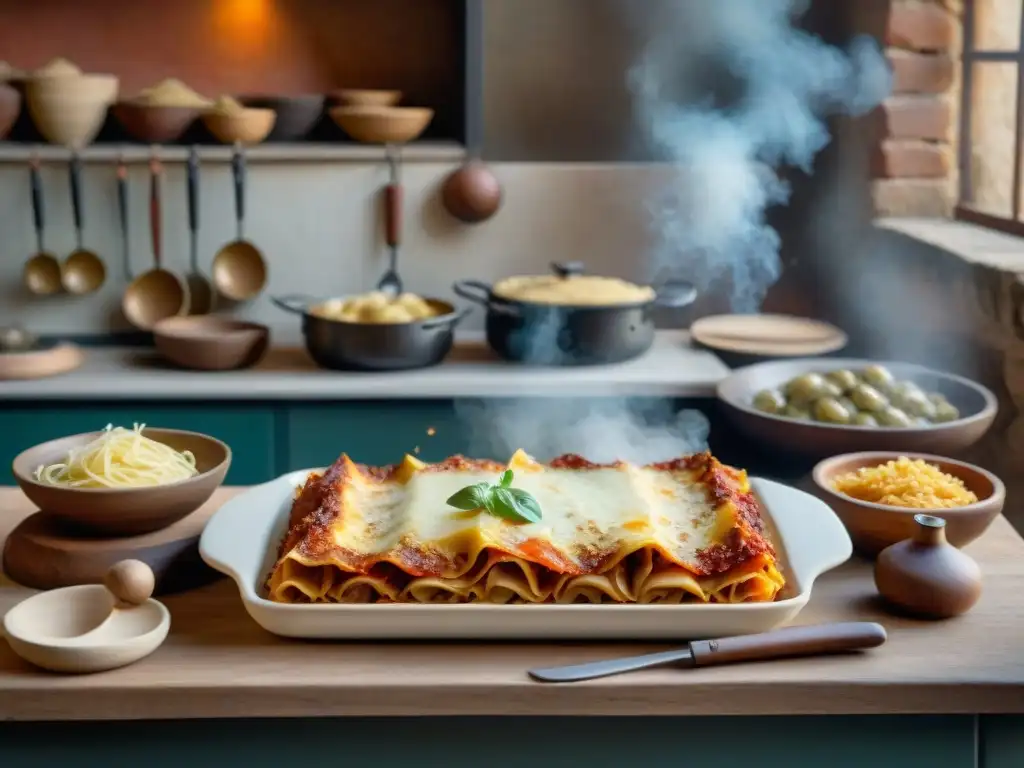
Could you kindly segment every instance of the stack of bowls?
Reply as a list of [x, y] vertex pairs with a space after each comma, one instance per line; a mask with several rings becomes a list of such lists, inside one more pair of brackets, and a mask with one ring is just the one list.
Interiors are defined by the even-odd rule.
[[352, 139], [362, 143], [401, 144], [413, 141], [420, 137], [434, 118], [434, 110], [425, 108], [397, 106], [402, 97], [401, 91], [379, 90], [342, 89], [331, 93], [330, 102], [339, 105], [329, 108], [330, 118]]
[[31, 75], [26, 84], [26, 104], [34, 124], [44, 139], [52, 143], [78, 149], [92, 142], [103, 126], [109, 108], [117, 99], [119, 84], [118, 78], [112, 75], [83, 73], [76, 67], [66, 62], [56, 62]]

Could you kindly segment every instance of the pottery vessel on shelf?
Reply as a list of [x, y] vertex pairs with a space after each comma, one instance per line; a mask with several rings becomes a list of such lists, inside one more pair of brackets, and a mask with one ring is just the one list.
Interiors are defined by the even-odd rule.
[[330, 109], [329, 114], [338, 126], [353, 140], [366, 143], [387, 144], [402, 144], [416, 140], [428, 127], [434, 116], [433, 109], [410, 107], [343, 106]]
[[115, 117], [129, 136], [138, 141], [148, 143], [169, 143], [179, 140], [193, 124], [202, 112], [202, 108], [173, 106], [154, 106], [147, 104], [126, 101], [113, 105], [112, 110]]
[[305, 138], [314, 128], [323, 114], [325, 99], [324, 95], [279, 96], [257, 95], [245, 95], [237, 98], [246, 107], [272, 110], [277, 115], [274, 124], [265, 140], [275, 142], [283, 142], [294, 141]]
[[257, 144], [265, 140], [274, 128], [277, 114], [271, 109], [246, 108], [236, 112], [223, 112], [213, 111], [203, 114], [201, 119], [208, 131], [219, 141], [226, 144], [234, 144], [238, 142], [246, 145]]
[[16, 121], [21, 111], [22, 103], [21, 93], [13, 86], [0, 82], [0, 140], [5, 139]]
[[54, 144], [77, 148], [83, 147], [93, 141], [103, 125], [109, 108], [117, 97], [119, 80], [114, 76], [99, 74], [78, 75], [30, 79], [25, 85], [27, 109], [37, 129], [44, 139]]
[[980, 598], [982, 587], [982, 578], [980, 569], [974, 560], [948, 543], [945, 536], [946, 521], [938, 517], [927, 515], [916, 515], [915, 520], [917, 528], [912, 538], [890, 546], [879, 555], [875, 568], [875, 582], [880, 594], [893, 605], [909, 613], [923, 617], [939, 619], [953, 617], [969, 611]]

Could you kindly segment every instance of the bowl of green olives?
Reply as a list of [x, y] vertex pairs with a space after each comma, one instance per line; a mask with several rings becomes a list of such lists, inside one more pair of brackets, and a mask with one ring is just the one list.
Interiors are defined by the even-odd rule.
[[998, 411], [995, 395], [984, 386], [959, 376], [908, 363], [882, 363], [866, 360], [826, 358], [767, 362], [739, 369], [719, 384], [717, 394], [732, 422], [742, 433], [767, 447], [783, 448], [808, 457], [822, 458], [842, 453], [875, 450], [909, 451], [952, 454], [977, 442], [989, 429]]

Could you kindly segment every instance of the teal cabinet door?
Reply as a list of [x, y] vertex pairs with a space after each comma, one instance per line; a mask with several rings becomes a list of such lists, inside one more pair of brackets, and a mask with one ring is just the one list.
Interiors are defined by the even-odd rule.
[[292, 405], [287, 408], [286, 433], [288, 471], [324, 466], [333, 463], [341, 453], [346, 453], [357, 462], [373, 465], [395, 464], [407, 453], [432, 463], [450, 455], [467, 452], [468, 444], [465, 433], [456, 419], [451, 401], [351, 401], [353, 402]]
[[[189, 430], [211, 435], [227, 443], [232, 448], [233, 460], [226, 482], [232, 485], [249, 485], [267, 481], [275, 476], [274, 453], [274, 413], [270, 407], [221, 405], [183, 405], [160, 403], [87, 402], [83, 403], [37, 406], [10, 406], [0, 409], [0, 459], [8, 466], [17, 454], [29, 447], [59, 437], [102, 429], [108, 424], [128, 427], [137, 422], [155, 426]], [[3, 484], [12, 485], [14, 481], [9, 472], [2, 472]]]

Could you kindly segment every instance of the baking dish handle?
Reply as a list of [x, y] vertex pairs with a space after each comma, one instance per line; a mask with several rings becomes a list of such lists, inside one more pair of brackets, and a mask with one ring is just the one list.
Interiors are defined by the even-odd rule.
[[270, 297], [272, 303], [279, 308], [289, 313], [301, 315], [307, 315], [310, 304], [315, 303], [315, 299], [309, 296], [300, 294], [293, 294], [277, 297]]

